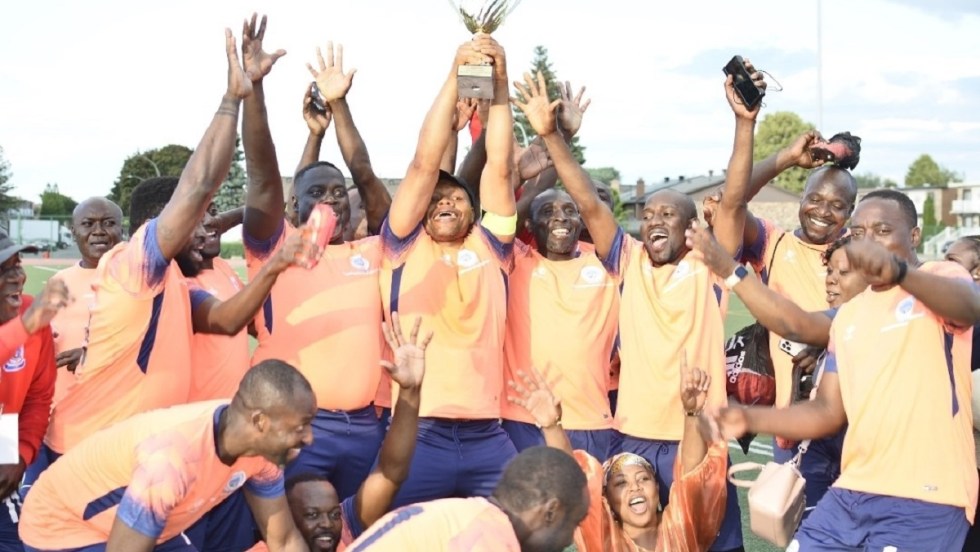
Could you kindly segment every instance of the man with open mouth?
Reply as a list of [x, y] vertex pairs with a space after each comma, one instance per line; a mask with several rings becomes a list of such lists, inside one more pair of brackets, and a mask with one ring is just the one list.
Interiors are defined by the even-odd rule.
[[14, 427], [5, 427], [3, 437], [4, 447], [15, 447], [2, 453], [15, 455], [18, 460], [0, 465], [0, 550], [18, 550], [22, 547], [18, 532], [18, 525], [21, 501], [17, 491], [26, 468], [38, 457], [43, 436], [46, 430], [55, 383], [54, 343], [49, 323], [56, 314], [70, 303], [71, 297], [63, 281], [56, 277], [49, 279], [40, 295], [34, 299], [23, 294], [26, 275], [21, 263], [20, 252], [37, 253], [36, 247], [15, 244], [5, 233], [0, 232], [0, 362], [4, 363], [0, 369], [0, 410], [5, 418], [16, 416]]
[[[724, 383], [724, 330], [719, 302], [720, 282], [696, 255], [690, 255], [684, 231], [698, 220], [696, 208], [690, 197], [671, 189], [655, 191], [645, 203], [639, 241], [629, 236], [619, 226], [611, 212], [556, 130], [554, 110], [558, 103], [548, 101], [543, 77], [539, 74], [536, 80], [526, 73], [524, 84], [516, 83], [524, 99], [516, 102], [547, 146], [560, 177], [579, 208], [579, 212], [594, 241], [596, 255], [622, 291], [619, 322], [621, 345], [620, 389], [614, 423], [619, 434], [609, 453], [629, 452], [641, 456], [655, 468], [661, 506], [667, 506], [673, 475], [673, 468], [685, 422], [680, 400], [680, 371], [676, 368], [684, 361], [701, 368], [710, 375], [709, 405], [727, 405]], [[760, 108], [749, 110], [735, 99], [730, 76], [724, 88], [736, 121], [735, 144], [727, 173], [729, 181], [746, 185], [750, 176], [754, 126]], [[714, 219], [716, 234], [730, 255], [735, 256], [740, 248], [745, 206], [722, 202]], [[740, 550], [742, 545], [740, 515], [735, 491], [729, 488], [723, 527], [711, 550]], [[764, 87], [761, 74], [755, 72], [752, 78]]]

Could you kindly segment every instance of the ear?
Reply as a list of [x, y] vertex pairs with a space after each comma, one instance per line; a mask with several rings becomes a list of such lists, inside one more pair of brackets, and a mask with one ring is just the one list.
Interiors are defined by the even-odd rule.
[[921, 241], [921, 230], [918, 226], [912, 229], [911, 234], [912, 245], [913, 249], [918, 249]]
[[250, 421], [253, 427], [259, 432], [264, 432], [268, 423], [268, 419], [262, 411], [258, 410], [253, 410], [250, 416]]
[[560, 502], [557, 498], [553, 497], [547, 500], [544, 504], [544, 521], [546, 526], [551, 526], [558, 522], [561, 515], [562, 506]]

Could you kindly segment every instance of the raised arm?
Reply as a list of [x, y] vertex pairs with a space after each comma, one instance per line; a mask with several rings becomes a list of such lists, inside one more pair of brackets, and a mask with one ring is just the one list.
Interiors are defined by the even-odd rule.
[[536, 84], [529, 75], [525, 74], [525, 84], [514, 83], [524, 98], [513, 100], [516, 106], [523, 111], [533, 128], [544, 141], [559, 176], [572, 198], [578, 206], [581, 216], [593, 239], [598, 257], [605, 259], [610, 252], [618, 230], [618, 226], [611, 210], [600, 198], [589, 176], [572, 155], [568, 146], [557, 128], [555, 111], [561, 100], [548, 103], [546, 87], [543, 76], [539, 72]]
[[[823, 347], [828, 344], [831, 322], [830, 316], [822, 312], [806, 312], [792, 301], [777, 293], [764, 284], [749, 271], [732, 289], [742, 301], [759, 323], [771, 331], [789, 340]], [[719, 245], [710, 231], [704, 228], [692, 228], [687, 231], [687, 243], [690, 248], [698, 252], [706, 264], [717, 277], [725, 279], [732, 275], [739, 265], [728, 252]]]
[[[491, 37], [488, 53], [493, 58], [493, 76], [494, 96], [490, 106], [486, 134], [487, 161], [482, 174], [479, 200], [483, 211], [504, 217], [516, 216], [516, 205], [512, 181], [514, 174], [514, 155], [513, 116], [509, 101], [509, 84], [507, 78], [506, 58], [504, 49]], [[513, 232], [496, 235], [504, 243], [513, 241]]]
[[686, 358], [683, 362], [680, 391], [681, 399], [686, 414], [685, 423], [680, 448], [682, 473], [686, 474], [694, 470], [704, 459], [708, 449], [708, 444], [703, 438], [698, 428], [699, 418], [706, 401], [710, 382], [710, 375], [696, 367], [690, 369], [686, 368]]
[[246, 488], [242, 491], [256, 523], [260, 529], [270, 552], [308, 552], [309, 549], [300, 532], [295, 525], [286, 497], [282, 494], [271, 498], [263, 498]]
[[479, 198], [480, 180], [486, 161], [486, 127], [488, 119], [490, 100], [477, 100], [477, 111], [481, 125], [481, 133], [474, 141], [455, 174], [469, 184]]
[[[308, 268], [312, 265], [313, 259], [319, 252], [313, 251], [312, 232], [310, 228], [303, 226], [289, 237], [278, 251], [240, 291], [226, 301], [222, 301], [199, 290], [192, 291], [192, 319], [194, 333], [235, 336], [251, 322], [267, 297], [279, 275], [288, 268], [294, 266]], [[194, 299], [196, 293], [203, 293], [207, 296], [201, 302]]]
[[[733, 148], [727, 171], [726, 189], [713, 215], [712, 224], [718, 241], [731, 256], [737, 255], [743, 246], [744, 228], [748, 211], [747, 207], [748, 199], [745, 192], [748, 187], [752, 168], [755, 123], [762, 104], [758, 103], [754, 109], [750, 109], [737, 98], [733, 82], [733, 78], [730, 74], [726, 79], [724, 86], [727, 101], [735, 116], [735, 135]], [[765, 88], [766, 84], [759, 72], [752, 72], [751, 77], [755, 86]]]
[[332, 120], [332, 113], [327, 105], [327, 110], [321, 111], [315, 106], [311, 86], [306, 85], [303, 103], [303, 116], [309, 130], [308, 138], [298, 165], [297, 164], [296, 172], [309, 165], [319, 161], [320, 154], [325, 133]]
[[368, 231], [372, 234], [379, 233], [382, 221], [387, 214], [391, 204], [391, 197], [383, 183], [374, 173], [366, 146], [353, 120], [346, 97], [357, 69], [351, 69], [345, 74], [343, 68], [343, 46], [338, 44], [335, 55], [333, 43], [328, 41], [326, 60], [318, 47], [317, 51], [318, 71], [307, 65], [316, 80], [321, 96], [331, 110], [339, 146], [346, 165], [360, 194], [368, 225]]
[[970, 327], [980, 321], [980, 294], [970, 279], [966, 269], [962, 269], [963, 279], [949, 277], [920, 270], [896, 256], [879, 244], [865, 238], [852, 240], [845, 248], [851, 269], [863, 272], [872, 288], [882, 288], [894, 285], [900, 286], [918, 299], [929, 309], [953, 325], [963, 328]]
[[243, 223], [245, 207], [243, 206], [237, 208], [228, 210], [220, 213], [215, 217], [216, 221], [216, 228], [218, 235], [222, 235], [231, 229]]
[[244, 232], [249, 237], [258, 240], [266, 240], [272, 237], [284, 218], [282, 181], [274, 145], [269, 127], [264, 95], [263, 80], [279, 57], [285, 55], [285, 51], [279, 50], [272, 54], [265, 53], [262, 46], [266, 24], [266, 16], [262, 18], [260, 26], [256, 29], [256, 17], [253, 13], [251, 21], [246, 21], [243, 30], [243, 54], [246, 71], [252, 83], [253, 92], [245, 102], [242, 131], [248, 181], [244, 219]]
[[530, 375], [521, 370], [517, 371], [517, 380], [511, 380], [507, 382], [510, 391], [507, 396], [508, 401], [525, 409], [534, 419], [536, 424], [541, 431], [547, 446], [564, 451], [571, 455], [573, 451], [571, 443], [561, 425], [561, 419], [562, 411], [559, 399], [553, 395], [547, 382], [541, 373], [532, 367]]
[[357, 514], [363, 528], [370, 526], [387, 512], [402, 483], [407, 478], [416, 443], [421, 386], [425, 370], [425, 350], [432, 338], [431, 331], [419, 343], [418, 338], [422, 318], [417, 318], [408, 341], [404, 338], [397, 313], [393, 313], [391, 324], [382, 324], [382, 330], [386, 340], [394, 353], [394, 363], [381, 361], [394, 382], [399, 385], [398, 399], [394, 407], [390, 427], [381, 446], [377, 466], [368, 476], [357, 492]]
[[[836, 372], [824, 372], [821, 377], [816, 396], [813, 400], [796, 403], [788, 408], [756, 407], [731, 407], [705, 413], [714, 439], [735, 439], [747, 433], [760, 433], [776, 435], [790, 440], [799, 441], [830, 436], [839, 431], [847, 421], [840, 392], [839, 379]], [[702, 428], [706, 433], [708, 428]]]
[[234, 39], [230, 30], [226, 28], [225, 36], [228, 65], [228, 85], [219, 108], [205, 133], [181, 174], [180, 179], [171, 199], [161, 213], [157, 221], [156, 239], [164, 258], [171, 259], [180, 252], [198, 222], [203, 216], [210, 201], [227, 174], [230, 167], [235, 146], [240, 101], [251, 93], [252, 87], [240, 64]]
[[451, 133], [449, 143], [444, 153], [440, 168], [450, 174], [456, 174], [456, 160], [458, 148], [458, 134], [467, 127], [475, 112], [478, 104], [478, 100], [474, 98], [460, 98], [457, 102], [452, 128], [455, 131]]
[[522, 229], [531, 217], [531, 205], [536, 197], [547, 190], [553, 188], [557, 184], [558, 174], [553, 166], [549, 166], [534, 178], [526, 181], [523, 186], [523, 191], [520, 198], [517, 202], [517, 228]]
[[489, 36], [478, 35], [458, 48], [451, 69], [423, 123], [414, 157], [393, 199], [388, 220], [389, 227], [395, 236], [401, 238], [408, 236], [423, 219], [438, 180], [438, 173], [443, 153], [448, 145], [452, 119], [458, 95], [456, 77], [458, 66], [468, 63], [478, 64], [491, 61], [489, 56], [481, 51], [489, 48]]
[[[783, 172], [794, 167], [799, 167], [805, 169], [812, 169], [822, 166], [825, 162], [821, 159], [813, 157], [810, 153], [810, 148], [814, 143], [824, 140], [817, 130], [808, 130], [801, 135], [789, 146], [754, 164], [752, 168], [751, 176], [748, 186], [742, 191], [735, 191], [743, 195], [742, 201], [749, 202], [760, 192], [762, 188]], [[744, 244], [754, 243], [758, 237], [758, 226], [754, 216], [748, 211], [744, 231]], [[726, 185], [726, 195], [728, 190]]]

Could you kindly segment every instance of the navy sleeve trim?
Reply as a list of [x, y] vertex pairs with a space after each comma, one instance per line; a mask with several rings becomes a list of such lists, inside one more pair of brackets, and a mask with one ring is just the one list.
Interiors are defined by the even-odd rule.
[[244, 246], [246, 250], [258, 259], [265, 259], [270, 255], [276, 243], [280, 240], [285, 229], [285, 219], [281, 219], [276, 229], [268, 239], [260, 240], [253, 237], [244, 229], [242, 233]]
[[191, 306], [192, 313], [196, 311], [198, 307], [210, 298], [214, 296], [204, 290], [197, 288], [191, 289], [189, 291]]
[[610, 249], [606, 258], [601, 260], [603, 265], [611, 275], [618, 276], [622, 267], [620, 266], [623, 247], [626, 235], [622, 227], [618, 227]]
[[497, 257], [499, 261], [505, 263], [514, 256], [514, 243], [504, 243], [492, 232], [480, 224], [478, 224], [479, 229]]
[[152, 288], [158, 286], [163, 280], [166, 274], [166, 271], [170, 264], [170, 260], [165, 258], [160, 248], [157, 236], [157, 219], [155, 218], [149, 221], [146, 228], [143, 242], [145, 259], [144, 262], [144, 273], [148, 286]]
[[391, 229], [389, 223], [389, 218], [386, 216], [383, 221], [380, 232], [381, 241], [384, 249], [388, 254], [396, 257], [406, 252], [418, 237], [423, 228], [421, 221], [414, 230], [404, 237], [398, 237]]

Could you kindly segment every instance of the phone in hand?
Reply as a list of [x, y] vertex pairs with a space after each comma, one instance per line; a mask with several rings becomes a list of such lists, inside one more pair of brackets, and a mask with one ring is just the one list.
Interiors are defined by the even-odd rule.
[[741, 56], [735, 55], [723, 69], [724, 74], [733, 76], [733, 86], [745, 106], [750, 109], [754, 109], [761, 101], [766, 92], [754, 84]]
[[806, 348], [806, 345], [801, 343], [796, 342], [785, 339], [780, 339], [779, 344], [778, 342], [779, 349], [791, 356], [795, 356], [801, 352]]
[[317, 87], [317, 83], [313, 81], [310, 88], [310, 92], [312, 100], [311, 104], [313, 109], [320, 114], [325, 114], [327, 111], [327, 107]]

